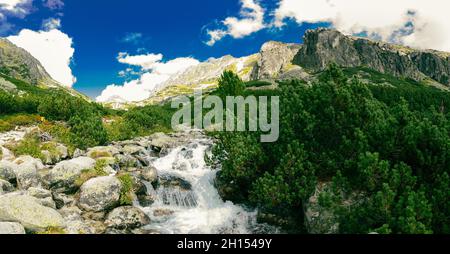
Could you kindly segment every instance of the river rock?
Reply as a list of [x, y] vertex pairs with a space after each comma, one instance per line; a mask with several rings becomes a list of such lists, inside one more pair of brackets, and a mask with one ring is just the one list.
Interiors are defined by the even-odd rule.
[[150, 167], [143, 168], [140, 172], [140, 176], [142, 179], [151, 183], [158, 181], [158, 173], [156, 168], [152, 166], [148, 166]]
[[167, 148], [173, 146], [176, 141], [177, 140], [163, 133], [155, 133], [149, 137], [151, 141], [150, 140], [150, 145], [154, 148], [161, 150], [164, 148]]
[[28, 230], [35, 232], [44, 231], [49, 228], [64, 228], [64, 221], [61, 215], [54, 209], [41, 205], [36, 198], [15, 193], [11, 193], [1, 196], [0, 197], [0, 221], [17, 222], [23, 225]]
[[169, 216], [175, 213], [174, 211], [167, 209], [157, 209], [153, 211], [153, 216], [158, 217], [162, 217]]
[[80, 189], [80, 196], [78, 204], [79, 207], [86, 211], [98, 212], [112, 208], [117, 205], [120, 198], [121, 182], [117, 178], [110, 176], [104, 177], [99, 177], [91, 179], [82, 185]]
[[170, 175], [161, 175], [159, 179], [159, 184], [165, 187], [177, 187], [181, 189], [181, 190], [188, 191], [192, 189], [192, 185], [187, 181], [179, 177], [174, 176]]
[[122, 148], [122, 152], [125, 154], [132, 155], [142, 154], [146, 154], [146, 149], [144, 147], [136, 145], [126, 145]]
[[80, 176], [83, 170], [93, 169], [96, 163], [94, 159], [86, 157], [79, 157], [77, 158], [60, 162], [55, 167], [44, 174], [43, 178], [50, 188], [59, 192], [70, 192], [77, 188], [75, 184], [76, 179]]
[[120, 207], [115, 209], [108, 214], [105, 223], [108, 227], [117, 229], [121, 230], [128, 229], [134, 229], [149, 224], [150, 220], [148, 216], [140, 209], [135, 207], [129, 206]]
[[12, 222], [0, 222], [0, 235], [12, 235], [16, 234], [17, 235], [24, 234], [26, 233], [24, 228], [20, 223]]

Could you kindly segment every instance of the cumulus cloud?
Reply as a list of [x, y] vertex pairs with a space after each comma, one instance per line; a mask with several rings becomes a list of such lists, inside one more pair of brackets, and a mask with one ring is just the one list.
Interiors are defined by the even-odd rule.
[[53, 29], [48, 31], [35, 31], [24, 29], [18, 35], [6, 37], [6, 38], [16, 45], [26, 50], [40, 62], [52, 78], [65, 86], [70, 87], [76, 82], [76, 78], [73, 75], [70, 66], [74, 52], [74, 48], [72, 46], [72, 39], [66, 34], [57, 29]]
[[55, 29], [59, 29], [61, 26], [61, 19], [57, 18], [50, 18], [43, 21], [42, 28], [46, 31], [54, 30]]
[[[175, 75], [182, 72], [188, 68], [199, 64], [199, 61], [190, 57], [178, 58], [165, 62], [162, 61], [164, 55], [160, 54], [150, 54], [131, 56], [127, 53], [120, 53], [117, 58], [119, 62], [133, 66], [139, 66], [142, 72], [141, 76], [137, 79], [126, 82], [122, 85], [113, 84], [108, 86], [96, 100], [99, 102], [110, 102], [123, 101], [132, 102], [141, 101], [149, 98], [157, 87]], [[118, 74], [121, 75], [126, 75], [127, 72], [131, 72], [133, 70], [129, 68], [128, 69]]]
[[283, 27], [287, 18], [292, 19], [299, 23], [310, 23], [327, 22], [331, 23], [333, 27], [345, 33], [352, 34], [357, 34], [364, 33], [371, 37], [378, 38], [382, 40], [405, 44], [413, 47], [422, 48], [429, 48], [439, 50], [450, 51], [450, 20], [448, 17], [448, 11], [450, 8], [450, 2], [447, 0], [368, 0], [364, 1], [358, 0], [280, 0], [279, 6], [274, 13], [275, 18], [273, 24], [278, 27]]
[[240, 13], [240, 17], [229, 17], [221, 22], [222, 28], [211, 30], [208, 29], [206, 32], [209, 37], [209, 40], [205, 42], [207, 45], [212, 46], [218, 41], [226, 36], [230, 36], [234, 38], [242, 38], [251, 34], [259, 31], [265, 28], [264, 19], [265, 11], [259, 3], [255, 0], [240, 0], [242, 6]]

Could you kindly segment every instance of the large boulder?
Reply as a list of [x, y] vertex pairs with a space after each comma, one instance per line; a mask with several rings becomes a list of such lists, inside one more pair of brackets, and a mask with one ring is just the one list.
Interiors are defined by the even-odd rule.
[[17, 235], [24, 234], [26, 233], [24, 228], [20, 223], [12, 222], [0, 222], [0, 235], [12, 235], [16, 234]]
[[80, 189], [80, 195], [78, 205], [81, 208], [86, 211], [98, 212], [110, 209], [115, 207], [119, 203], [120, 195], [122, 184], [117, 178], [110, 176], [105, 177], [99, 177], [91, 179], [82, 185]]
[[16, 193], [11, 193], [0, 196], [0, 221], [9, 222], [17, 222], [23, 225], [28, 230], [34, 232], [39, 232], [44, 231], [49, 228], [64, 228], [64, 221], [61, 215], [54, 209], [41, 205], [36, 198]]
[[94, 169], [96, 162], [94, 159], [87, 157], [79, 157], [77, 158], [60, 162], [52, 169], [47, 172], [43, 175], [43, 179], [50, 188], [59, 192], [70, 192], [77, 188], [75, 182], [80, 175], [81, 175], [83, 170]]
[[18, 166], [15, 164], [11, 162], [5, 160], [1, 160], [3, 161], [0, 161], [0, 179], [2, 179], [11, 182], [16, 180], [16, 178], [15, 171], [16, 171]]
[[15, 164], [18, 165], [15, 172], [17, 179], [17, 184], [19, 189], [25, 190], [31, 187], [38, 187], [41, 182], [40, 175], [37, 173], [44, 168], [41, 160], [34, 158], [30, 156], [21, 156], [14, 161]]
[[150, 218], [140, 209], [136, 207], [129, 206], [120, 207], [115, 209], [108, 214], [105, 223], [108, 227], [117, 229], [121, 230], [128, 229], [134, 229], [146, 225], [150, 223]]

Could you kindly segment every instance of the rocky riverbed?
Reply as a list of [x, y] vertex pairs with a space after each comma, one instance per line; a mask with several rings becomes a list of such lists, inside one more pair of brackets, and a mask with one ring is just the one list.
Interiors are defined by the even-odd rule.
[[[107, 146], [90, 148], [86, 151], [77, 150], [70, 155], [67, 148], [59, 143], [51, 154], [43, 152], [44, 160], [26, 156], [15, 157], [13, 153], [4, 147], [5, 144], [18, 141], [37, 128], [22, 128], [11, 132], [0, 134], [0, 147], [2, 151], [0, 166], [0, 234], [47, 233], [90, 234], [136, 234], [187, 233], [273, 233], [278, 232], [275, 228], [256, 222], [256, 211], [250, 211], [240, 206], [222, 200], [214, 186], [215, 175], [221, 169], [209, 167], [205, 162], [213, 142], [200, 131], [184, 131], [168, 135], [160, 133], [132, 140], [113, 143]], [[41, 133], [43, 139], [49, 139], [48, 134]]]

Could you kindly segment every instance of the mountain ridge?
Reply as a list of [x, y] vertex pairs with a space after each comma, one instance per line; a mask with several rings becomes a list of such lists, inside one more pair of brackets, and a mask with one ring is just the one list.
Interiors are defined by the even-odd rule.
[[269, 41], [262, 45], [260, 52], [246, 57], [236, 58], [228, 55], [221, 58], [209, 60], [190, 68], [161, 84], [156, 88], [151, 97], [143, 101], [131, 103], [115, 98], [115, 108], [134, 106], [140, 106], [163, 102], [180, 94], [190, 94], [197, 88], [212, 89], [217, 86], [217, 81], [224, 70], [233, 70], [245, 81], [251, 81], [262, 80], [274, 83], [278, 80], [295, 79], [306, 79], [315, 73], [322, 71], [331, 63], [335, 63], [342, 67], [368, 67], [381, 73], [401, 78], [410, 78], [439, 88], [448, 90], [450, 86], [450, 53], [433, 50], [422, 50], [400, 45], [344, 34], [334, 29], [326, 28], [320, 28], [312, 30], [307, 30], [303, 38], [304, 43], [300, 44]]
[[4, 77], [0, 77], [0, 89], [10, 93], [19, 93], [24, 92], [14, 83], [23, 82], [31, 86], [32, 86], [44, 89], [57, 89], [69, 93], [70, 95], [80, 97], [90, 101], [88, 97], [73, 89], [65, 86], [56, 81], [50, 76], [41, 63], [26, 50], [16, 45], [7, 39], [5, 38], [0, 38], [0, 74]]

